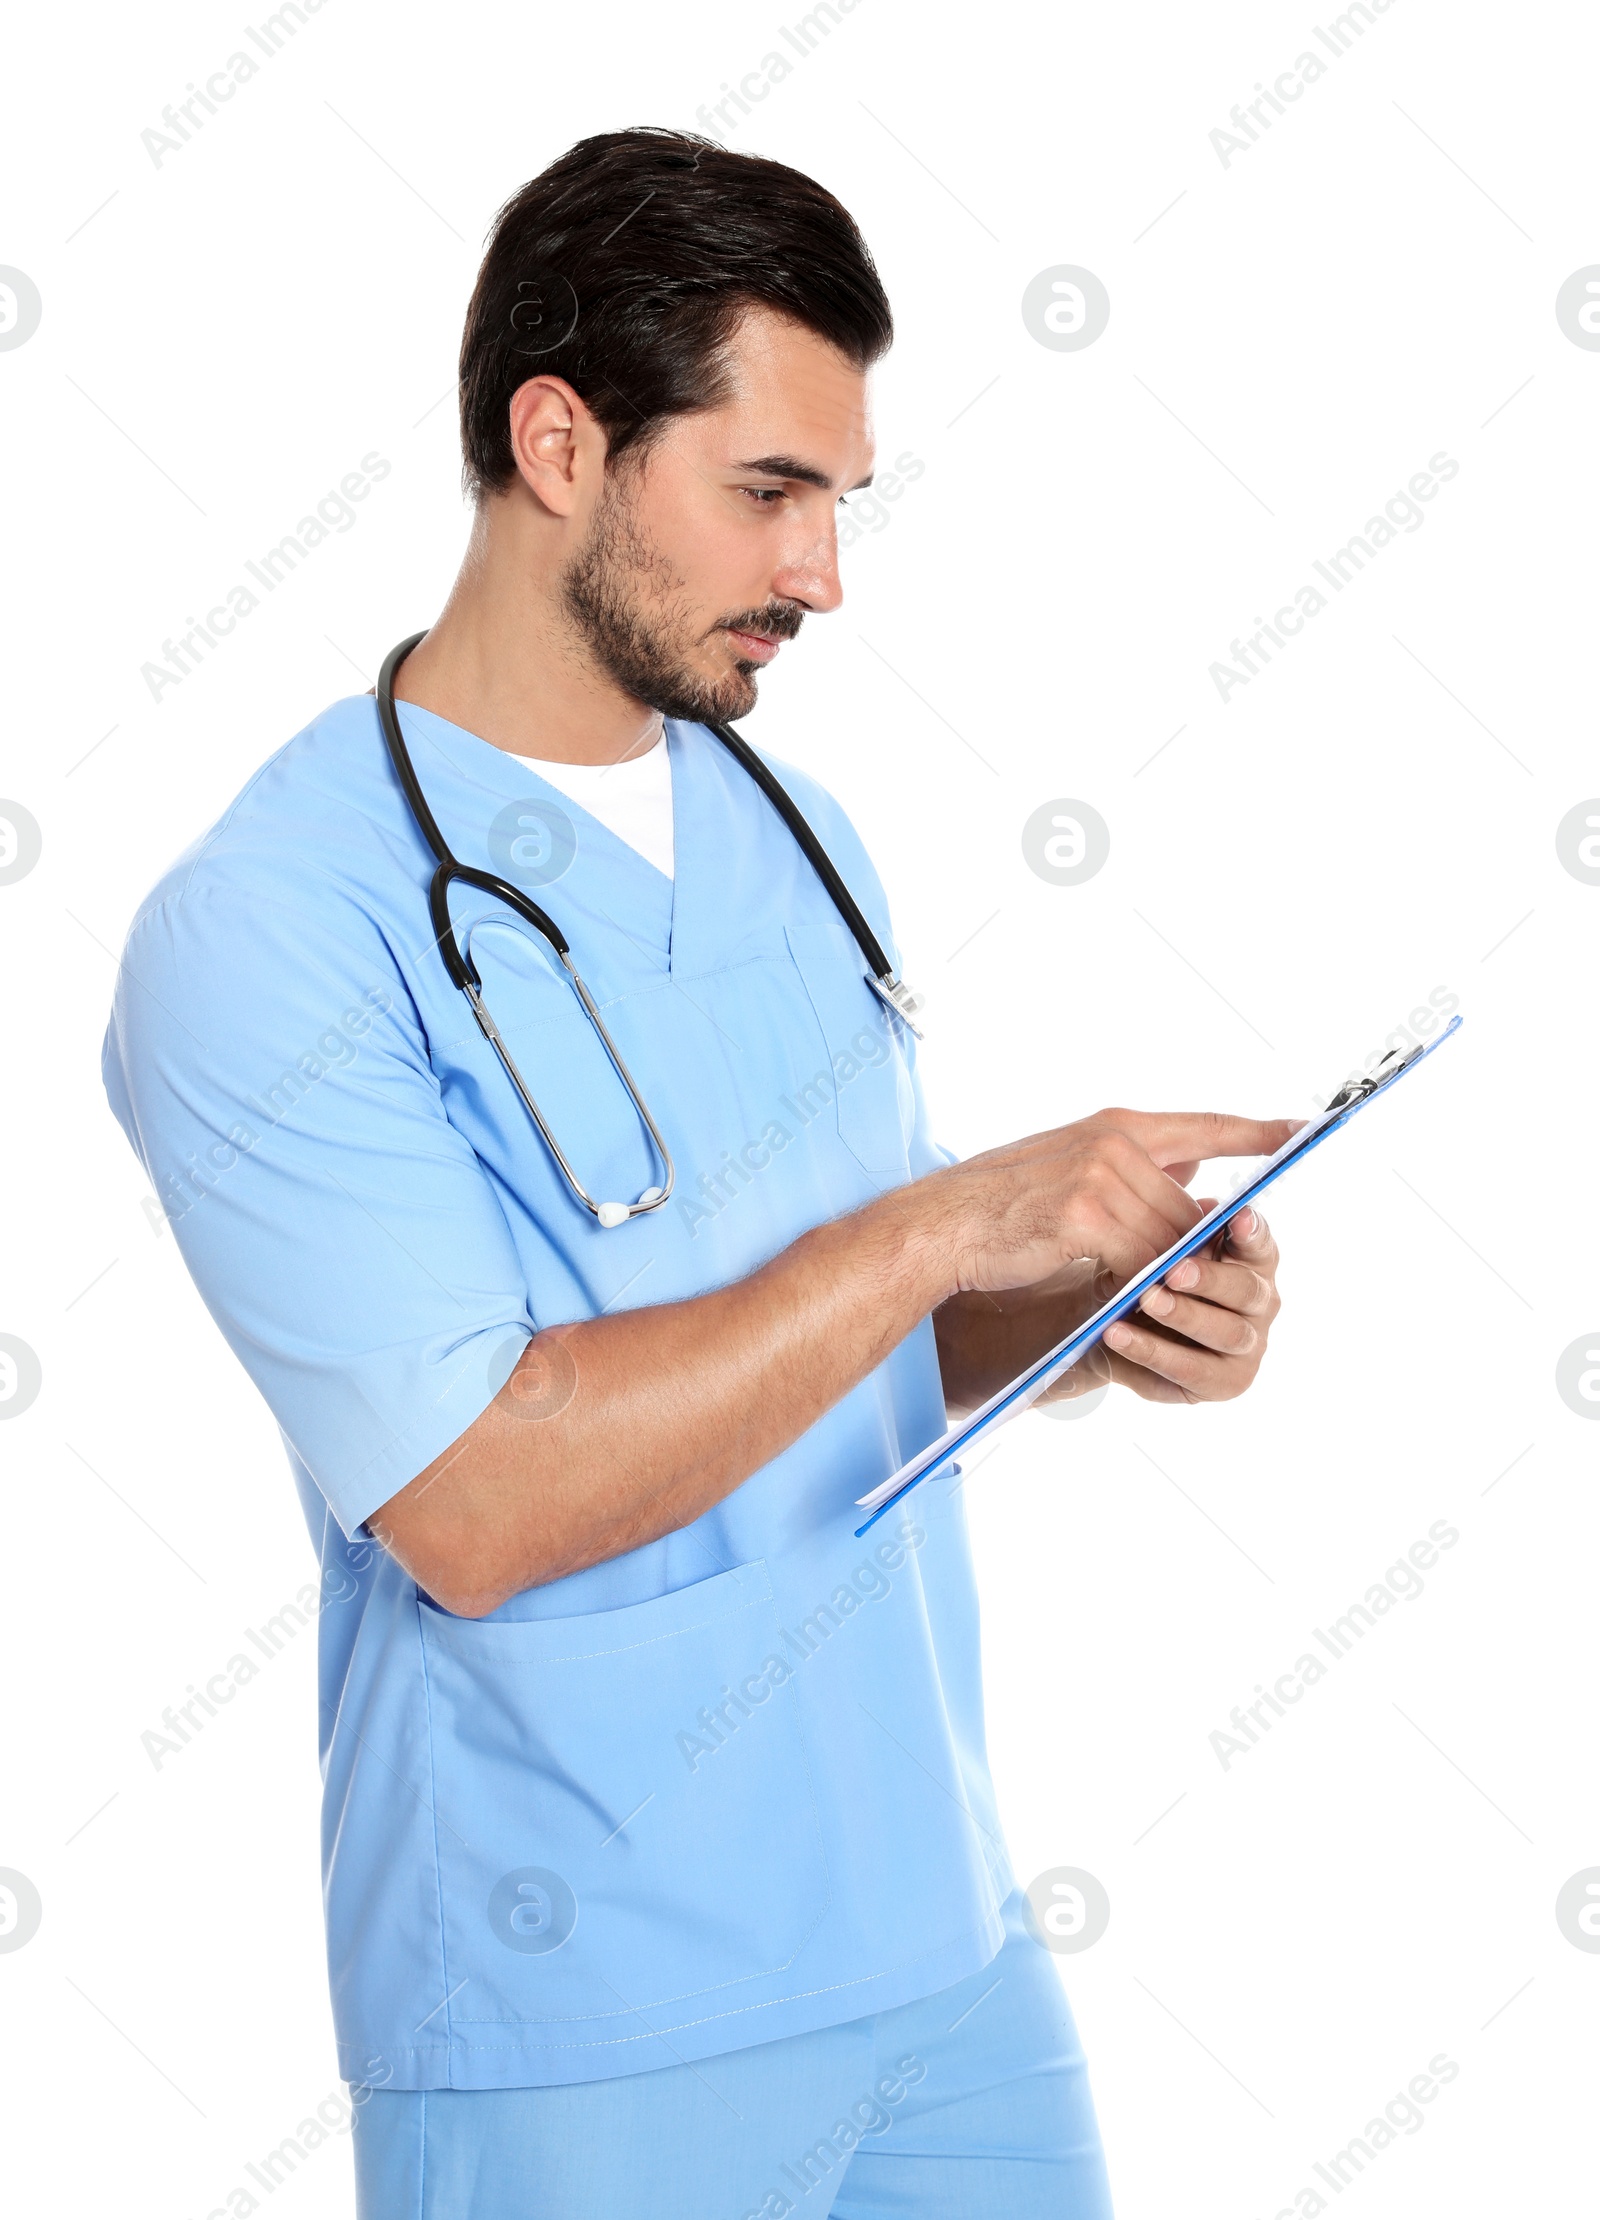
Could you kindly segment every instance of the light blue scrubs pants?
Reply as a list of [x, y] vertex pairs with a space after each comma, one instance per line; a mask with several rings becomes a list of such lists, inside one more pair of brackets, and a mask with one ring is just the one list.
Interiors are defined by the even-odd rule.
[[977, 2214], [1032, 2220], [1112, 2220], [1108, 2183], [1082, 2052], [1054, 1962], [1024, 1927], [1019, 1894], [1005, 1906], [1006, 1941], [990, 1966], [949, 1989], [875, 2016], [686, 2065], [570, 2086], [499, 2091], [374, 2091], [356, 2107], [355, 2149], [359, 2220], [610, 2220], [631, 2211], [659, 2220], [823, 2220], [969, 2220]]

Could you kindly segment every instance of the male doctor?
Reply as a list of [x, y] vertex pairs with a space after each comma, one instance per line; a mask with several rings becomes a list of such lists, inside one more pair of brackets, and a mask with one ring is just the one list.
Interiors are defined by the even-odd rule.
[[[151, 892], [132, 928], [104, 1057], [110, 1101], [160, 1193], [201, 1294], [278, 1419], [323, 1571], [320, 1653], [326, 1919], [340, 2062], [360, 2098], [356, 2177], [366, 2220], [565, 2220], [987, 2214], [1103, 2220], [1111, 2205], [1082, 2055], [1052, 1961], [1024, 1924], [986, 1769], [974, 1584], [956, 1482], [929, 1483], [861, 1541], [853, 1500], [1068, 1330], [1094, 1299], [1084, 1258], [1120, 1284], [1195, 1222], [1198, 1161], [1275, 1150], [1288, 1122], [1108, 1110], [958, 1164], [930, 1138], [908, 1029], [868, 986], [860, 948], [790, 827], [707, 721], [743, 717], [780, 646], [840, 603], [836, 512], [875, 472], [867, 374], [892, 337], [889, 307], [860, 234], [830, 194], [790, 169], [678, 134], [634, 129], [580, 142], [501, 210], [467, 315], [459, 379], [471, 542], [444, 612], [398, 670], [396, 711], [427, 807], [456, 857], [525, 891], [557, 924], [676, 1167], [668, 1201], [605, 1226], [577, 1195], [447, 968], [427, 907], [433, 861], [367, 696], [336, 702], [279, 751]], [[589, 1197], [639, 1198], [664, 1178], [647, 1130], [551, 948], [488, 890], [458, 881], [449, 915], [501, 1037]], [[1154, 1401], [1227, 1399], [1253, 1380], [1278, 1303], [1271, 1235], [1245, 1211], [1225, 1255], [1186, 1262], [1109, 1341], [1111, 1377]], [[877, 935], [894, 950], [883, 890], [844, 812], [801, 771], [774, 765]]]

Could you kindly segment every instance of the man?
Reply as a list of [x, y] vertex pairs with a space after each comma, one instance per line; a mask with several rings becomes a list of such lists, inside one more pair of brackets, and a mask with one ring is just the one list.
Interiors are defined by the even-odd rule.
[[[854, 224], [830, 194], [782, 166], [643, 129], [581, 142], [500, 212], [467, 318], [459, 383], [472, 538], [445, 611], [397, 670], [397, 718], [431, 822], [470, 871], [430, 923], [433, 856], [368, 697], [338, 702], [281, 751], [151, 894], [132, 929], [106, 1053], [107, 1086], [210, 1308], [279, 1419], [320, 1560], [325, 1893], [339, 2057], [361, 2100], [357, 2176], [365, 2215], [608, 2217], [643, 2197], [655, 2215], [970, 2213], [1105, 2215], [1110, 2205], [1081, 2053], [1051, 1959], [1026, 1932], [985, 1765], [973, 1579], [956, 1484], [932, 1481], [860, 1541], [853, 1500], [1085, 1315], [1097, 1273], [1120, 1284], [1195, 1222], [1198, 1160], [1277, 1148], [1286, 1122], [1108, 1111], [958, 1164], [929, 1139], [908, 1026], [869, 985], [858, 937], [769, 795], [710, 726], [753, 707], [757, 674], [810, 615], [837, 607], [836, 507], [874, 473], [867, 373], [892, 336], [888, 304]], [[1193, 1260], [1110, 1340], [1110, 1376], [1157, 1401], [1220, 1399], [1250, 1383], [1277, 1305], [1271, 1236], [1245, 1212], [1225, 1257]], [[842, 811], [801, 772], [776, 767], [880, 943], [893, 951], [882, 887]], [[497, 878], [559, 930], [660, 1138], [656, 1142], [550, 946], [487, 885]], [[471, 958], [493, 1040], [450, 972], [451, 944]]]

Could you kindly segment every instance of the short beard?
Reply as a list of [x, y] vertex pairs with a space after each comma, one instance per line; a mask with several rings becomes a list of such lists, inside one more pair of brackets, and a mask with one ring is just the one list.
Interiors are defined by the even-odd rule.
[[[721, 681], [704, 677], [685, 660], [681, 646], [691, 623], [685, 579], [675, 576], [665, 556], [640, 531], [632, 502], [618, 479], [608, 475], [588, 542], [571, 561], [560, 581], [565, 607], [583, 641], [605, 672], [625, 693], [668, 718], [695, 724], [745, 717], [756, 704], [758, 663], [741, 658]], [[764, 636], [793, 638], [804, 614], [799, 604], [784, 603], [759, 610], [733, 612], [716, 630], [735, 623]]]

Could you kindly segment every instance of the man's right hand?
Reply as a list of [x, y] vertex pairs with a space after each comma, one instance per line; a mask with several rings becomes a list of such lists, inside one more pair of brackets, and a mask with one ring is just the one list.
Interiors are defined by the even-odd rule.
[[1281, 1147], [1301, 1121], [1251, 1119], [1218, 1113], [1149, 1113], [1107, 1108], [1087, 1118], [977, 1156], [923, 1183], [939, 1234], [948, 1244], [952, 1292], [996, 1293], [1044, 1282], [1079, 1257], [1097, 1258], [1120, 1287], [1196, 1224], [1204, 1212], [1186, 1190], [1200, 1162], [1211, 1158], [1266, 1156]]

